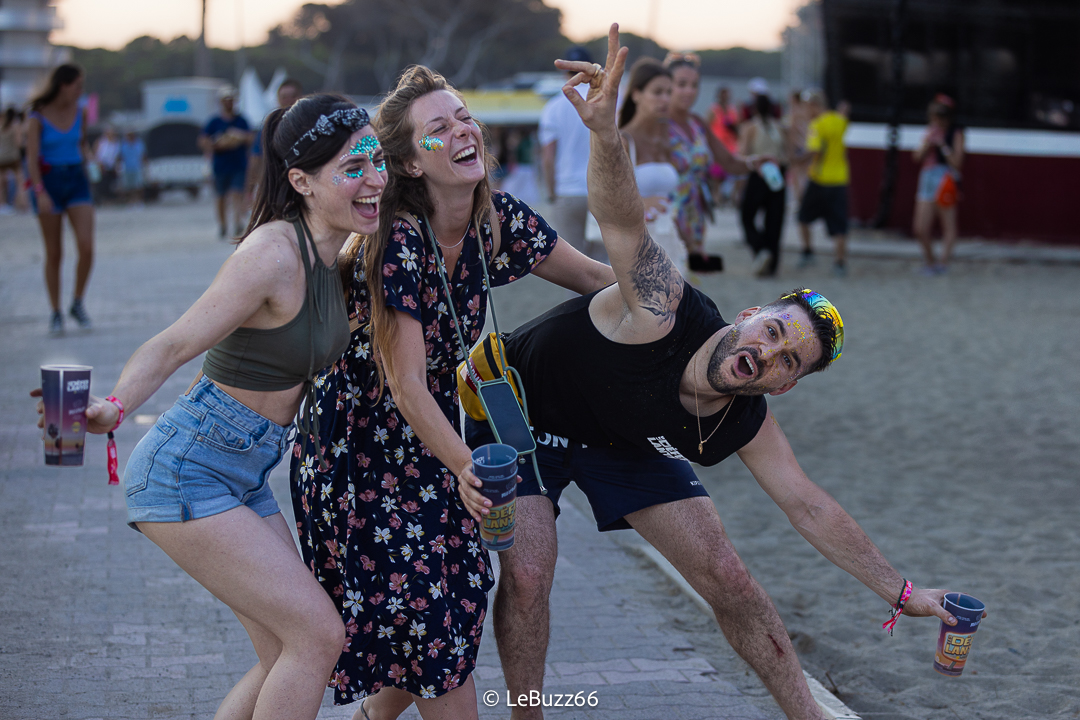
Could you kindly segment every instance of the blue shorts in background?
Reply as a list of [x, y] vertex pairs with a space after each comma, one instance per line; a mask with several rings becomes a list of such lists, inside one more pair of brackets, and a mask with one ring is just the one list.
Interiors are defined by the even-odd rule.
[[246, 178], [246, 168], [243, 169], [219, 172], [215, 171], [213, 176], [215, 191], [218, 197], [226, 195], [229, 192], [243, 192], [245, 188]]
[[[92, 204], [92, 200], [89, 182], [83, 164], [72, 165], [52, 165], [42, 174], [42, 183], [51, 200], [53, 207], [53, 215], [62, 213], [72, 206]], [[39, 211], [36, 193], [30, 193], [33, 210], [36, 215]]]

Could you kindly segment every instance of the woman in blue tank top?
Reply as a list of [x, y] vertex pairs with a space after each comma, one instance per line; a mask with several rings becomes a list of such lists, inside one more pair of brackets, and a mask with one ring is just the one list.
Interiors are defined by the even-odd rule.
[[67, 215], [74, 231], [78, 252], [74, 297], [69, 312], [81, 328], [90, 329], [91, 322], [83, 304], [84, 293], [92, 269], [94, 249], [94, 213], [84, 161], [89, 157], [85, 134], [85, 113], [80, 101], [83, 89], [83, 71], [77, 65], [65, 64], [54, 69], [46, 89], [31, 101], [26, 133], [27, 167], [31, 185], [31, 201], [38, 216], [45, 247], [45, 278], [52, 310], [49, 331], [53, 336], [62, 333], [64, 320], [61, 310], [60, 275], [62, 259], [62, 218]]
[[216, 717], [297, 720], [314, 720], [346, 636], [342, 618], [301, 558], [267, 480], [290, 446], [289, 430], [304, 397], [310, 395], [316, 373], [343, 353], [350, 337], [344, 292], [335, 258], [352, 233], [373, 234], [379, 227], [379, 202], [386, 179], [381, 149], [364, 111], [340, 95], [314, 95], [268, 115], [263, 132], [265, 167], [249, 229], [203, 296], [171, 326], [141, 346], [127, 362], [109, 398], [92, 398], [86, 414], [89, 433], [109, 433], [151, 396], [176, 369], [205, 351], [218, 358], [156, 423], [130, 455], [124, 477], [129, 522], [239, 617], [259, 659], [223, 700]]

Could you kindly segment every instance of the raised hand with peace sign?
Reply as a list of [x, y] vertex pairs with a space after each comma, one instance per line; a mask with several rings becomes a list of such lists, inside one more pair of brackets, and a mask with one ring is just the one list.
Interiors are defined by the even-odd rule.
[[[597, 298], [597, 316], [630, 319], [615, 323], [613, 340], [626, 343], [650, 342], [666, 335], [673, 326], [676, 311], [683, 294], [683, 278], [663, 250], [650, 235], [644, 221], [644, 204], [637, 188], [633, 166], [623, 144], [616, 122], [618, 91], [628, 51], [619, 45], [618, 25], [613, 23], [609, 32], [606, 65], [558, 60], [555, 67], [575, 74], [562, 89], [591, 133], [588, 178], [589, 206], [598, 223], [617, 281], [617, 288], [606, 288]], [[575, 87], [586, 82], [590, 85], [587, 95], [583, 100]]]

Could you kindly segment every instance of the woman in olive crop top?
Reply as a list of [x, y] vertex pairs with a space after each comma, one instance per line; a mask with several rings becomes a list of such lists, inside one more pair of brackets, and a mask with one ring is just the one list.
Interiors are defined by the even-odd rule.
[[337, 256], [351, 233], [374, 234], [386, 172], [381, 149], [364, 111], [338, 95], [314, 95], [268, 115], [262, 133], [266, 163], [249, 229], [204, 295], [173, 325], [141, 346], [129, 360], [109, 398], [92, 398], [87, 414], [89, 432], [107, 433], [138, 408], [179, 366], [208, 350], [202, 376], [158, 421], [130, 455], [125, 474], [129, 524], [147, 536], [202, 585], [234, 611], [249, 634], [260, 660], [226, 696], [216, 716], [291, 720], [315, 718], [346, 634], [340, 614], [303, 562], [266, 480], [289, 446], [287, 432], [318, 371], [341, 356], [350, 338]]

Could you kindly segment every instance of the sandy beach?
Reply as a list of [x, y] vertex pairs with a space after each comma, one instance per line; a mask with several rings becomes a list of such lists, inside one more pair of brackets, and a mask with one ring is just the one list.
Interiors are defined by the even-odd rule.
[[[1080, 331], [1080, 266], [959, 262], [946, 277], [921, 278], [914, 261], [853, 258], [847, 278], [832, 277], [826, 240], [818, 239], [818, 264], [796, 271], [790, 254], [779, 279], [760, 280], [750, 277], [748, 254], [730, 224], [717, 232], [729, 268], [724, 274], [699, 276], [697, 283], [730, 319], [744, 307], [765, 303], [800, 283], [821, 291], [837, 305], [846, 321], [844, 356], [827, 372], [804, 380], [792, 392], [769, 401], [804, 470], [846, 508], [901, 573], [920, 586], [964, 590], [987, 603], [989, 615], [976, 637], [963, 678], [944, 678], [932, 669], [938, 621], [903, 617], [891, 639], [880, 627], [888, 617], [888, 604], [826, 560], [801, 538], [736, 458], [699, 472], [740, 555], [777, 604], [805, 668], [864, 718], [893, 719], [1080, 717], [1080, 535], [1076, 518], [1080, 497]], [[500, 305], [516, 324], [541, 304], [515, 302], [513, 291], [502, 291]], [[530, 292], [556, 303], [562, 296], [538, 282], [529, 284]]]

